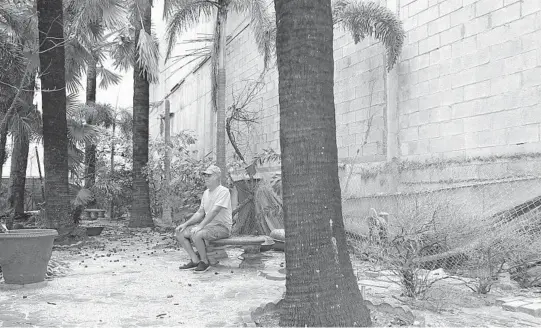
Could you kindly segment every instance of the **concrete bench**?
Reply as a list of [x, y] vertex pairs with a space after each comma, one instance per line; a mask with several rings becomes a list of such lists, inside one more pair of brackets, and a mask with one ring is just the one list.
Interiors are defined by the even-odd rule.
[[101, 209], [86, 209], [83, 211], [84, 219], [89, 220], [95, 220], [99, 218], [105, 218], [105, 210]]
[[228, 238], [211, 241], [207, 243], [207, 255], [209, 259], [210, 264], [213, 265], [217, 264], [219, 259], [227, 258], [227, 253], [224, 249], [228, 246], [240, 246], [244, 249], [244, 254], [251, 253], [259, 253], [261, 250], [261, 246], [266, 246], [274, 244], [274, 240], [268, 236], [233, 236]]

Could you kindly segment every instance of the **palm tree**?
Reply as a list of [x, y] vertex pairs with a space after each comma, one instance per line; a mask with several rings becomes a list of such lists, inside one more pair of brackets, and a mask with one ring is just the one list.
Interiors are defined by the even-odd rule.
[[[33, 92], [27, 91], [24, 96], [28, 97], [25, 101], [29, 105], [22, 110], [15, 112], [10, 121], [10, 130], [14, 144], [11, 159], [11, 174], [9, 196], [8, 200], [14, 216], [7, 222], [10, 229], [13, 217], [17, 217], [24, 214], [26, 167], [27, 169], [29, 145], [31, 140], [39, 142], [43, 134], [41, 113], [32, 105]], [[86, 106], [75, 101], [73, 96], [67, 98], [68, 153], [68, 168], [70, 173], [74, 176], [80, 176], [79, 171], [82, 164], [84, 153], [79, 149], [89, 143], [95, 143], [100, 132], [99, 127], [95, 125], [85, 124], [85, 118], [89, 111]], [[105, 107], [101, 111], [107, 111], [107, 105], [96, 104], [92, 107]]]
[[0, 108], [2, 108], [2, 122], [0, 126], [0, 177], [2, 173], [2, 167], [6, 159], [5, 147], [9, 128], [9, 123], [14, 114], [32, 104], [32, 93], [34, 82], [34, 76], [37, 66], [35, 60], [36, 56], [35, 47], [37, 43], [37, 24], [33, 18], [33, 7], [26, 3], [16, 3], [9, 1], [0, 5], [0, 56], [4, 64], [0, 69]]
[[[346, 248], [346, 242], [341, 203], [341, 191], [339, 183], [333, 82], [334, 74], [333, 47], [333, 18], [330, 0], [275, 0], [277, 31], [276, 45], [279, 77], [280, 135], [283, 202], [285, 220], [287, 280], [283, 311], [280, 321], [280, 326], [369, 326], [371, 322], [369, 312], [362, 299]], [[339, 1], [335, 7], [335, 20], [351, 30], [358, 41], [366, 35], [379, 37], [386, 46], [398, 40], [397, 48], [387, 49], [394, 57], [388, 59], [388, 63], [395, 63], [402, 44], [403, 34], [400, 22], [387, 9], [374, 5], [358, 4], [351, 1]], [[355, 10], [357, 15], [347, 16]]]
[[52, 227], [57, 229], [60, 237], [65, 236], [74, 230], [75, 224], [70, 215], [70, 201], [68, 183], [68, 137], [66, 111], [66, 85], [63, 16], [62, 0], [37, 0], [39, 43], [39, 51], [42, 104], [45, 182], [45, 191], [46, 199], [45, 210], [46, 216]]
[[[87, 107], [91, 112], [87, 117], [86, 124], [102, 124], [111, 122], [110, 114], [106, 121], [93, 121], [93, 119], [102, 117], [103, 112], [96, 117], [96, 111], [104, 107], [91, 107], [96, 101], [98, 76], [101, 80], [100, 87], [105, 89], [109, 86], [118, 84], [121, 80], [120, 76], [111, 71], [106, 69], [103, 65], [107, 52], [115, 44], [108, 39], [121, 31], [128, 24], [122, 0], [83, 1], [79, 0], [67, 0], [65, 5], [68, 15], [67, 19], [70, 23], [67, 34], [70, 35], [70, 40], [76, 41], [86, 52], [86, 101]], [[96, 146], [88, 142], [85, 146], [85, 187], [89, 188], [94, 184], [95, 178]], [[106, 30], [111, 32], [105, 34]]]
[[[26, 91], [23, 96], [25, 101], [28, 105], [22, 110], [16, 112], [11, 119], [11, 127], [10, 131], [12, 136], [13, 144], [13, 148], [11, 158], [10, 183], [8, 202], [13, 212], [13, 217], [18, 217], [24, 214], [26, 171], [28, 163], [28, 157], [30, 141], [36, 137], [41, 123], [41, 115], [32, 104], [34, 93], [32, 87], [31, 91]], [[7, 228], [11, 228], [11, 221]]]
[[[111, 106], [97, 104], [94, 102], [89, 103], [87, 97], [87, 102], [85, 106], [81, 107], [84, 111], [84, 118], [87, 125], [110, 127], [113, 123], [113, 110]], [[84, 160], [85, 168], [84, 178], [85, 182], [85, 188], [90, 188], [95, 184], [96, 166], [96, 144], [90, 140], [85, 143], [85, 156]]]
[[134, 54], [133, 73], [134, 85], [133, 108], [133, 198], [130, 227], [148, 227], [154, 225], [151, 215], [149, 185], [143, 170], [148, 163], [149, 151], [149, 110], [150, 106], [149, 95], [149, 83], [157, 81], [159, 51], [156, 40], [151, 36], [151, 0], [147, 1], [134, 1], [133, 11], [134, 15], [132, 22], [135, 27], [135, 38], [136, 50]]
[[217, 116], [216, 139], [216, 165], [222, 169], [222, 181], [225, 181], [226, 167], [226, 114], [225, 97], [226, 75], [225, 67], [226, 49], [226, 32], [227, 16], [230, 9], [241, 14], [249, 14], [251, 19], [251, 25], [259, 50], [264, 56], [264, 65], [266, 70], [273, 47], [273, 25], [271, 17], [267, 14], [266, 0], [213, 0], [209, 1], [189, 0], [174, 0], [172, 1], [164, 1], [164, 17], [168, 18], [167, 37], [167, 49], [166, 60], [170, 57], [179, 33], [195, 25], [204, 17], [211, 17], [215, 15], [215, 27], [211, 55], [212, 77], [212, 105]]
[[[103, 27], [121, 25], [123, 21], [121, 12], [118, 8], [117, 0], [93, 1], [69, 0], [64, 2], [64, 11], [67, 15], [64, 33], [68, 38], [65, 43], [66, 61], [66, 79], [68, 91], [77, 92], [82, 85], [80, 81], [82, 73], [92, 50], [100, 51], [99, 60], [103, 59], [103, 49], [110, 45], [99, 39], [103, 35], [102, 25], [96, 24], [97, 19], [103, 17]], [[38, 62], [32, 58], [37, 56], [38, 34], [35, 3], [28, 1], [21, 1], [0, 6], [0, 25], [26, 53], [26, 57], [20, 56], [30, 69]], [[23, 210], [24, 198], [24, 186], [26, 171], [27, 155], [28, 142], [30, 138], [29, 123], [41, 121], [41, 116], [34, 114], [35, 110], [26, 111], [26, 115], [13, 110], [5, 122], [13, 126], [12, 131], [15, 143], [14, 152], [12, 158], [12, 175], [10, 193], [10, 203], [14, 206], [15, 214]], [[92, 125], [77, 126], [77, 122], [70, 118], [68, 122], [68, 171], [77, 173], [83, 154], [79, 149], [77, 145], [80, 139], [88, 144], [93, 138], [94, 130]], [[100, 87], [105, 87], [119, 82], [119, 77], [101, 66], [96, 69], [101, 79]], [[105, 106], [93, 105], [87, 108], [87, 117], [97, 119], [97, 123], [107, 123], [107, 112], [95, 113], [103, 110]], [[0, 142], [6, 138], [7, 127], [0, 130]], [[28, 86], [15, 100], [23, 98], [24, 93], [34, 89]], [[25, 74], [33, 86], [33, 74]], [[32, 92], [30, 91], [30, 99], [25, 104], [31, 107], [32, 99]], [[0, 149], [0, 155], [5, 154], [5, 146]], [[74, 108], [83, 108], [77, 104]]]

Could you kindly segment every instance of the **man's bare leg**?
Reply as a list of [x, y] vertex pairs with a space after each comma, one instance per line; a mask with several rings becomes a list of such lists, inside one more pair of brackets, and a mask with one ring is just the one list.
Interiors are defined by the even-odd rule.
[[190, 233], [189, 229], [192, 227], [188, 227], [181, 233], [176, 234], [175, 236], [177, 240], [188, 254], [190, 257], [192, 262], [194, 263], [198, 263], [199, 259], [193, 249], [189, 238], [190, 234]]
[[197, 250], [198, 250], [201, 261], [202, 261], [208, 264], [209, 262], [207, 256], [206, 247], [205, 242], [203, 238], [203, 233], [199, 230], [193, 237], [193, 241]]

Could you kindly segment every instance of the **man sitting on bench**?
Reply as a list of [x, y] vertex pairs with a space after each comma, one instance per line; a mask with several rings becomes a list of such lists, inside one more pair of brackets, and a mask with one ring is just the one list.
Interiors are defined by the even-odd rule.
[[[190, 257], [190, 262], [179, 267], [179, 269], [191, 269], [195, 268], [195, 272], [205, 272], [210, 266], [205, 246], [205, 241], [210, 241], [229, 237], [232, 225], [232, 214], [230, 194], [229, 189], [220, 184], [221, 171], [219, 167], [211, 164], [202, 174], [205, 180], [206, 189], [203, 194], [200, 207], [196, 213], [187, 221], [179, 225], [175, 230], [175, 237], [186, 251]], [[190, 240], [194, 243], [199, 254], [199, 258], [192, 248]]]

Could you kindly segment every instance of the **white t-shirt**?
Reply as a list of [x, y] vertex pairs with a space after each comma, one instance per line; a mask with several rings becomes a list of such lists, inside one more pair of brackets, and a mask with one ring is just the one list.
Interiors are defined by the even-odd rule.
[[211, 222], [206, 225], [210, 226], [217, 225], [221, 225], [225, 227], [230, 230], [232, 226], [232, 210], [231, 199], [229, 189], [221, 185], [220, 185], [210, 192], [209, 189], [206, 189], [203, 195], [201, 200], [201, 204], [200, 208], [204, 209], [205, 215], [209, 213], [215, 205], [222, 207], [223, 209], [218, 212]]

